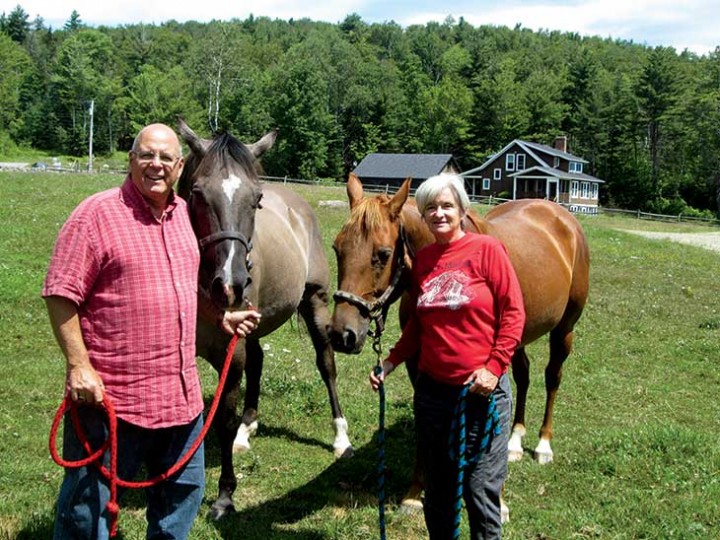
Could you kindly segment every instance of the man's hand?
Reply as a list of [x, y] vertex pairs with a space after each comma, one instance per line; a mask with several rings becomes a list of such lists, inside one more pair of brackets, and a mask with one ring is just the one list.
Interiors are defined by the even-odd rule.
[[104, 385], [99, 375], [91, 365], [88, 363], [86, 364], [69, 367], [67, 375], [68, 379], [69, 394], [72, 400], [79, 403], [100, 404], [103, 402], [104, 390]]
[[227, 333], [232, 335], [237, 334], [240, 338], [244, 338], [257, 328], [261, 319], [261, 314], [253, 308], [247, 310], [225, 311], [219, 324], [220, 328]]

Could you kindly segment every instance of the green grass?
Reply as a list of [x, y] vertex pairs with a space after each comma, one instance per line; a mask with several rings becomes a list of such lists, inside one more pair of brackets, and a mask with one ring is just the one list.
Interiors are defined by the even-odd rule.
[[[720, 343], [720, 285], [715, 277], [720, 255], [702, 249], [638, 237], [618, 230], [642, 227], [657, 230], [688, 231], [686, 225], [652, 224], [628, 218], [599, 216], [581, 218], [590, 242], [592, 260], [590, 301], [576, 331], [574, 352], [565, 365], [555, 416], [554, 463], [543, 467], [529, 460], [511, 464], [506, 496], [512, 514], [503, 536], [510, 539], [704, 539], [718, 537], [720, 513], [720, 423], [718, 347]], [[356, 540], [378, 538], [375, 482], [377, 411], [377, 396], [368, 389], [367, 375], [376, 359], [369, 347], [359, 356], [337, 355], [340, 396], [357, 456], [337, 462], [333, 457], [330, 413], [324, 388], [315, 369], [312, 348], [302, 328], [293, 320], [268, 339], [260, 409], [260, 429], [250, 453], [235, 458], [238, 486], [235, 502], [238, 512], [217, 524], [206, 517], [217, 490], [220, 451], [212, 431], [207, 442], [207, 497], [192, 532], [192, 539]], [[118, 176], [101, 176], [0, 173], [0, 221], [4, 224], [0, 242], [0, 356], [3, 360], [0, 394], [0, 540], [49, 538], [62, 471], [50, 459], [46, 443], [51, 421], [63, 393], [64, 362], [51, 332], [39, 293], [56, 232], [75, 205], [88, 194], [121, 183]], [[403, 516], [395, 511], [404, 491], [412, 463], [412, 415], [409, 384], [401, 372], [388, 380], [388, 539], [412, 539], [426, 536], [422, 516]], [[317, 209], [332, 266], [331, 241], [346, 217], [347, 209], [319, 205], [322, 199], [345, 199], [344, 188], [295, 186]], [[547, 342], [543, 340], [530, 347], [533, 381], [529, 394], [527, 448], [535, 447], [544, 401], [543, 373]], [[142, 495], [134, 492], [121, 501], [121, 539], [144, 539]], [[205, 362], [199, 363], [207, 402], [211, 400], [218, 376]], [[386, 351], [399, 335], [393, 312], [383, 341]]]

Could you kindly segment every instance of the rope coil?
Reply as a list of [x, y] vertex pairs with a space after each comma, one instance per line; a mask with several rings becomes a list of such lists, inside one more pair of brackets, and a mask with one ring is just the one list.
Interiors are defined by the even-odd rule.
[[465, 469], [473, 464], [477, 463], [490, 444], [491, 437], [500, 435], [501, 431], [500, 420], [494, 393], [489, 395], [488, 402], [486, 420], [482, 436], [477, 451], [469, 456], [466, 441], [466, 402], [469, 391], [470, 384], [463, 386], [457, 400], [450, 431], [449, 446], [449, 455], [452, 461], [457, 461], [457, 477], [456, 490], [454, 498], [454, 521], [453, 540], [460, 539], [460, 527], [462, 511]]
[[[153, 486], [169, 478], [185, 466], [199, 448], [211, 425], [218, 406], [238, 339], [236, 333], [228, 344], [227, 353], [214, 398], [202, 429], [194, 443], [178, 461], [164, 473], [144, 481], [129, 481], [119, 478], [117, 474], [117, 418], [111, 401], [106, 395], [101, 405], [107, 412], [109, 437], [98, 450], [93, 451], [85, 433], [81, 429], [78, 414], [78, 404], [72, 401], [69, 395], [64, 398], [55, 415], [51, 428], [49, 440], [49, 451], [55, 463], [66, 468], [79, 468], [95, 464], [103, 476], [108, 480], [110, 488], [110, 499], [106, 506], [110, 523], [110, 536], [114, 537], [117, 532], [117, 520], [119, 513], [119, 505], [117, 501], [117, 486], [128, 488], [145, 488]], [[88, 456], [77, 461], [69, 461], [60, 456], [56, 447], [57, 435], [63, 416], [69, 410], [74, 429]], [[102, 465], [102, 457], [108, 449], [110, 453], [110, 465], [109, 469]]]

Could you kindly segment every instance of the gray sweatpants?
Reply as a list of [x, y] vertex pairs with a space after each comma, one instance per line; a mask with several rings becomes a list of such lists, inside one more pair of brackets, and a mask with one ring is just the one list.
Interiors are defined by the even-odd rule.
[[[458, 467], [449, 450], [450, 432], [458, 396], [463, 387], [447, 385], [433, 380], [420, 372], [415, 385], [414, 406], [417, 441], [424, 465], [425, 485], [424, 514], [430, 540], [450, 540], [453, 536], [455, 510], [454, 501], [457, 489]], [[501, 434], [493, 437], [478, 461], [465, 470], [463, 495], [468, 515], [472, 540], [501, 539], [501, 521], [500, 498], [503, 484], [507, 475], [507, 447], [509, 438], [512, 401], [509, 377], [506, 373], [501, 378], [494, 393], [500, 419]], [[466, 438], [468, 450], [473, 456], [477, 451], [486, 423], [488, 399], [474, 394], [468, 394], [466, 401]]]

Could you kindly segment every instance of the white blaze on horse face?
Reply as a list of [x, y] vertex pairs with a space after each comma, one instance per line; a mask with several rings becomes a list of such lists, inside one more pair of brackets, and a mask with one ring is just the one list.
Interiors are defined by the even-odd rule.
[[233, 198], [235, 193], [242, 183], [241, 178], [233, 174], [231, 174], [228, 178], [224, 179], [222, 183], [222, 188], [229, 202], [232, 203]]
[[224, 285], [231, 288], [232, 284], [232, 263], [235, 256], [235, 242], [231, 242], [229, 251], [228, 256], [223, 267], [224, 279]]

